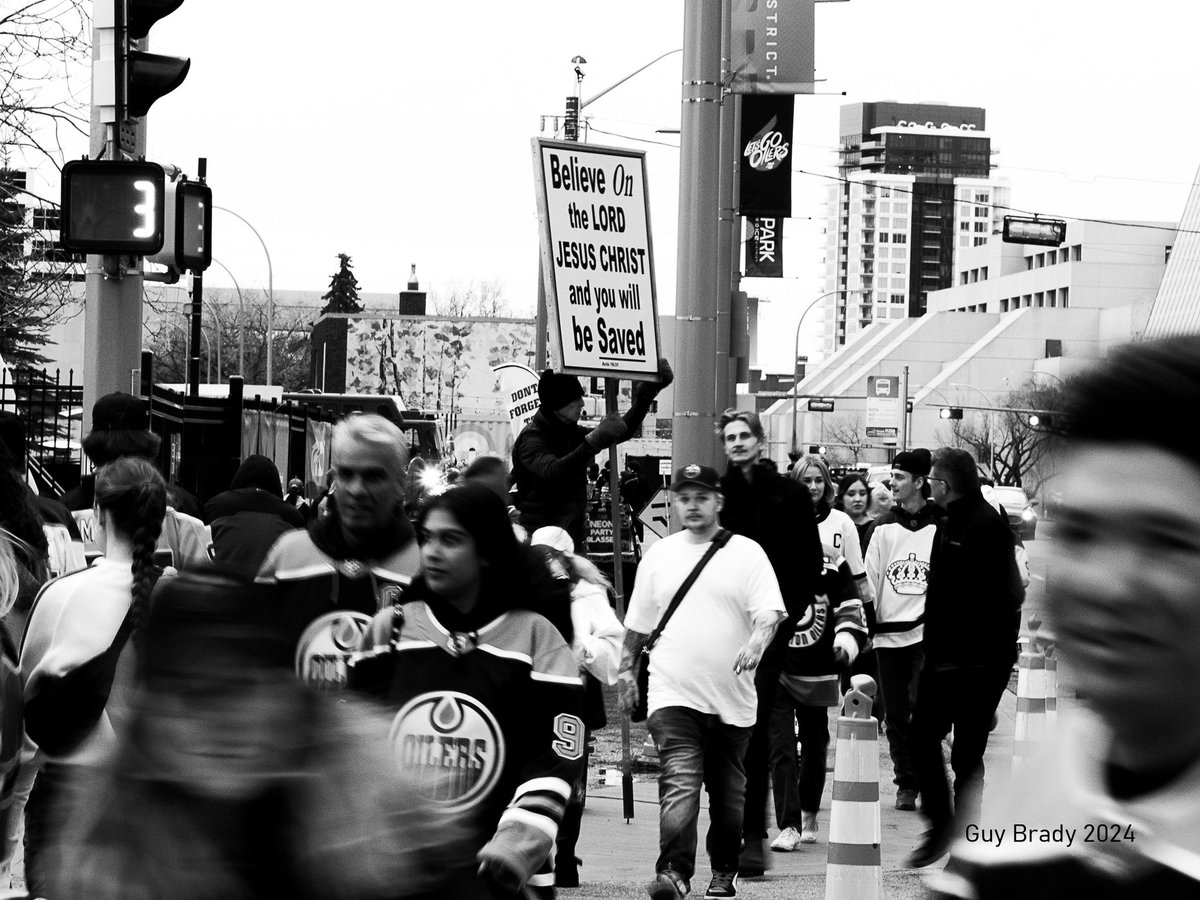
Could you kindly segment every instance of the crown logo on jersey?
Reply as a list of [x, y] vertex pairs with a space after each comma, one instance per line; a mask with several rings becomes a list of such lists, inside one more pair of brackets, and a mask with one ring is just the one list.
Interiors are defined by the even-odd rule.
[[904, 595], [923, 595], [927, 589], [929, 565], [927, 561], [918, 560], [915, 553], [910, 553], [907, 558], [897, 560], [888, 565], [885, 570], [885, 576], [897, 594]]

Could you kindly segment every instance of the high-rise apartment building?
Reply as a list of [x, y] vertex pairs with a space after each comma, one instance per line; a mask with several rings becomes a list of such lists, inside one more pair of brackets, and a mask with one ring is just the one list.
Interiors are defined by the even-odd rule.
[[952, 286], [955, 250], [984, 243], [992, 233], [1000, 231], [1003, 209], [1008, 203], [1008, 186], [991, 178], [991, 141], [985, 129], [985, 109], [928, 103], [915, 104], [885, 101], [844, 105], [840, 117], [839, 178], [829, 189], [825, 290], [835, 292], [824, 302], [824, 353], [835, 353], [850, 337], [877, 320], [924, 315], [928, 292]]

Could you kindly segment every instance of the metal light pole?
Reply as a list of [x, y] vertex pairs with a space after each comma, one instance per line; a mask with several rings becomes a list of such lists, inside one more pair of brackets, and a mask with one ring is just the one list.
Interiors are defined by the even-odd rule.
[[221, 262], [214, 258], [210, 261], [221, 267], [229, 276], [234, 284], [239, 303], [239, 341], [238, 374], [244, 376], [245, 331], [244, 306], [242, 294], [237, 281], [230, 270]]
[[793, 374], [792, 423], [791, 448], [788, 456], [795, 462], [800, 457], [797, 433], [797, 406], [799, 382], [798, 342], [802, 325], [807, 314], [821, 301], [831, 296], [857, 292], [849, 289], [840, 289], [827, 292], [815, 298], [802, 312], [796, 328], [795, 334], [793, 360], [794, 366]]
[[719, 448], [714, 438], [716, 415], [712, 362], [717, 356], [718, 289], [728, 290], [728, 284], [719, 286], [716, 257], [719, 192], [721, 69], [721, 0], [692, 0], [684, 5], [684, 48], [682, 72], [681, 121], [675, 353], [678, 374], [674, 386], [673, 467], [691, 463], [717, 465]]
[[264, 240], [252, 224], [239, 214], [227, 208], [213, 205], [214, 210], [220, 210], [228, 213], [243, 222], [254, 234], [259, 241], [266, 256], [268, 268], [268, 302], [266, 334], [266, 380], [267, 386], [273, 384], [273, 335], [274, 313], [273, 282], [273, 271], [270, 255]]

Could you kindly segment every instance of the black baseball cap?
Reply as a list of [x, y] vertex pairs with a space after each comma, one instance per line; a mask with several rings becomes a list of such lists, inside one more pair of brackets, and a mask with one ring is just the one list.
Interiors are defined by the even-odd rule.
[[678, 491], [689, 485], [694, 485], [720, 492], [719, 475], [714, 468], [698, 464], [689, 464], [676, 469], [669, 490]]

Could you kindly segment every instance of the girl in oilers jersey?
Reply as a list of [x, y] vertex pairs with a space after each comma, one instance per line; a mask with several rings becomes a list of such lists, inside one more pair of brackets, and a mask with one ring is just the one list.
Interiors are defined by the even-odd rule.
[[365, 640], [372, 645], [350, 660], [350, 687], [378, 695], [394, 713], [390, 735], [392, 751], [403, 773], [414, 780], [425, 801], [461, 828], [464, 842], [460, 866], [446, 868], [444, 882], [429, 895], [462, 898], [516, 897], [523, 891], [553, 897], [553, 878], [548, 861], [573, 783], [584, 756], [581, 685], [575, 658], [559, 631], [537, 609], [544, 601], [534, 586], [542, 560], [516, 542], [503, 502], [486, 488], [468, 483], [431, 500], [417, 521], [423, 567], [397, 608], [378, 613]]

